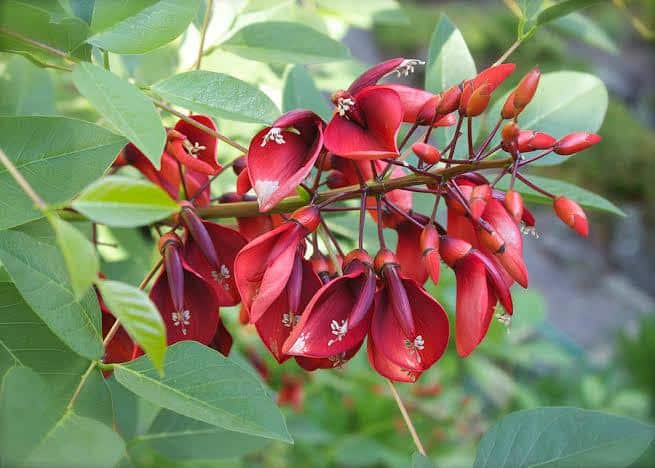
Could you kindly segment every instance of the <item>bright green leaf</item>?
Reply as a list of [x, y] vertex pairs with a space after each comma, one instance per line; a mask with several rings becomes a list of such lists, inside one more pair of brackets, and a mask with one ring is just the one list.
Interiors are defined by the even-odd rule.
[[[595, 76], [581, 72], [561, 71], [541, 75], [539, 86], [531, 102], [520, 115], [518, 121], [521, 128], [542, 131], [559, 138], [576, 131], [595, 132], [601, 127], [608, 106], [608, 95], [604, 83]], [[537, 165], [551, 165], [563, 163], [568, 158], [552, 154], [533, 163]], [[492, 119], [497, 118], [507, 97], [505, 94], [494, 105], [490, 114]], [[498, 134], [494, 140], [494, 144], [501, 142]]]
[[343, 60], [348, 59], [350, 55], [348, 50], [344, 45], [309, 27], [298, 23], [286, 22], [264, 22], [250, 24], [239, 30], [225, 42], [220, 47], [248, 59], [274, 64], [285, 64], [289, 63], [308, 64]]
[[114, 0], [96, 0], [91, 27], [95, 34], [86, 41], [96, 46], [120, 54], [141, 54], [157, 48], [170, 42], [183, 33], [194, 18], [200, 4], [200, 0], [139, 0], [127, 2], [118, 2]]
[[[59, 18], [53, 18], [47, 10], [41, 8], [33, 2], [9, 0], [0, 3], [0, 27], [37, 41], [84, 60], [89, 60], [91, 48], [83, 43], [89, 34], [88, 24], [78, 18], [69, 17]], [[19, 53], [34, 57], [40, 60], [53, 61], [53, 55], [12, 36], [0, 33], [0, 50]]]
[[71, 225], [53, 214], [48, 214], [47, 218], [51, 225], [55, 233], [58, 247], [63, 256], [69, 275], [71, 287], [77, 300], [82, 298], [96, 279], [99, 271], [99, 261], [94, 247], [86, 237]]
[[[121, 148], [126, 143], [123, 138], [91, 123], [60, 117], [8, 117], [0, 117], [0, 147], [32, 186], [36, 188], [40, 196], [49, 204], [58, 204], [66, 201], [88, 184], [99, 177], [112, 162]], [[34, 207], [32, 201], [20, 190], [4, 167], [0, 167], [0, 229], [16, 226], [41, 217], [41, 212]]]
[[30, 115], [37, 114], [46, 115], [55, 113], [54, 89], [49, 72], [38, 67], [22, 56], [13, 56], [5, 65], [4, 70], [0, 76], [0, 114], [15, 115]]
[[136, 394], [160, 406], [194, 419], [233, 431], [290, 442], [290, 438], [282, 415], [261, 383], [249, 372], [212, 349], [195, 342], [186, 341], [177, 343], [170, 347], [164, 367], [165, 377], [161, 379], [144, 356], [132, 362], [116, 365], [114, 374], [118, 382]]
[[112, 124], [116, 129], [133, 143], [158, 167], [166, 138], [166, 134], [159, 116], [150, 100], [138, 88], [101, 67], [88, 63], [81, 63], [76, 66], [73, 72], [73, 80], [78, 90], [91, 102], [98, 112]]
[[108, 308], [135, 342], [145, 351], [152, 362], [158, 370], [162, 371], [166, 346], [166, 330], [160, 313], [144, 291], [121, 282], [105, 280], [97, 284], [103, 299]]
[[311, 76], [303, 66], [296, 65], [288, 69], [285, 79], [283, 93], [283, 110], [287, 112], [294, 109], [305, 108], [313, 111], [326, 120], [329, 120], [331, 116], [331, 111], [326, 99], [320, 92]]
[[[577, 186], [563, 181], [537, 176], [528, 175], [529, 180], [540, 186], [546, 190], [556, 195], [563, 195], [575, 201], [583, 207], [586, 208], [607, 212], [621, 216], [625, 216], [625, 213], [613, 203], [599, 195]], [[523, 195], [524, 201], [529, 202], [552, 205], [552, 199], [535, 191], [520, 181], [516, 179], [514, 189]], [[509, 188], [509, 179], [505, 178], [497, 184], [498, 188], [505, 190]]]
[[41, 377], [29, 368], [13, 368], [4, 376], [0, 398], [0, 451], [10, 466], [26, 466], [113, 467], [122, 456], [125, 449], [124, 443], [111, 428], [100, 422], [77, 414], [70, 410], [58, 408], [52, 401], [49, 386]]
[[585, 8], [594, 4], [603, 2], [603, 0], [565, 0], [541, 10], [537, 16], [537, 25], [539, 26], [564, 16], [581, 9]]
[[429, 47], [425, 73], [425, 88], [431, 92], [438, 93], [475, 76], [476, 68], [474, 61], [461, 33], [446, 15], [442, 14], [432, 34]]
[[270, 123], [278, 117], [280, 113], [276, 106], [267, 95], [254, 86], [228, 75], [207, 71], [199, 70], [178, 74], [157, 83], [152, 86], [153, 91], [162, 96], [165, 100], [199, 113], [205, 113], [220, 118], [245, 122], [262, 123]]
[[496, 468], [511, 467], [515, 468], [543, 466], [556, 467], [608, 467], [619, 468], [628, 466], [640, 456], [655, 438], [655, 427], [627, 418], [599, 412], [567, 407], [547, 407], [515, 412], [503, 418], [485, 434], [479, 445], [474, 468], [492, 467]]
[[341, 21], [362, 28], [370, 28], [375, 24], [404, 25], [409, 24], [409, 20], [399, 4], [396, 0], [358, 0], [354, 2], [350, 0], [317, 0], [316, 3], [320, 13], [336, 17]]
[[135, 227], [147, 225], [165, 218], [179, 210], [179, 206], [169, 195], [156, 185], [146, 181], [123, 176], [107, 176], [95, 182], [88, 187], [73, 201], [72, 206], [81, 213], [97, 223], [118, 227]]
[[91, 359], [98, 359], [103, 353], [101, 331], [100, 310], [95, 293], [90, 288], [82, 299], [77, 300], [70, 284], [65, 261], [57, 247], [18, 230], [0, 231], [0, 259], [11, 276], [22, 296], [38, 316], [64, 343], [81, 356]]

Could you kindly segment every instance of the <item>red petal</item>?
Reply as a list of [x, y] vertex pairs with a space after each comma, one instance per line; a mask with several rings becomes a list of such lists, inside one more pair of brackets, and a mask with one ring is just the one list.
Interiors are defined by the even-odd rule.
[[225, 356], [228, 356], [233, 344], [233, 340], [232, 336], [229, 331], [225, 327], [223, 321], [219, 319], [219, 321], [217, 329], [213, 339], [208, 346], [218, 351]]
[[417, 225], [408, 221], [406, 221], [397, 225], [398, 239], [396, 251], [396, 256], [401, 267], [401, 272], [404, 276], [414, 280], [421, 285], [427, 280], [428, 274], [425, 266], [422, 261], [422, 250], [420, 246], [420, 238], [422, 231]]
[[380, 351], [391, 361], [402, 368], [421, 372], [427, 369], [439, 359], [446, 349], [449, 335], [449, 327], [447, 314], [438, 302], [428, 294], [415, 282], [409, 279], [403, 279], [403, 286], [407, 292], [416, 329], [414, 337], [405, 335], [392, 309], [389, 296], [393, 293], [386, 288], [382, 288], [376, 295], [374, 313], [371, 326], [371, 335], [374, 341], [380, 347]]
[[370, 87], [361, 91], [354, 96], [357, 108], [364, 117], [366, 122], [366, 128], [345, 117], [335, 114], [325, 130], [325, 146], [333, 153], [342, 157], [353, 159], [373, 159], [394, 158], [398, 156], [398, 151], [396, 139], [403, 115], [401, 103], [398, 94], [389, 89], [378, 87]]
[[427, 91], [399, 84], [384, 84], [377, 87], [382, 88], [390, 89], [396, 92], [400, 98], [401, 105], [403, 112], [403, 122], [414, 123], [417, 119], [419, 113], [427, 101], [431, 99], [435, 95]]
[[202, 221], [216, 252], [218, 260], [218, 268], [213, 268], [204, 255], [196, 242], [191, 237], [187, 240], [184, 250], [184, 259], [192, 268], [204, 278], [214, 291], [221, 306], [232, 306], [240, 303], [240, 297], [236, 285], [234, 275], [234, 265], [235, 259], [240, 250], [246, 245], [246, 241], [236, 230], [208, 221]]
[[296, 356], [295, 359], [299, 366], [308, 371], [313, 371], [317, 369], [328, 369], [340, 367], [353, 357], [359, 350], [363, 341], [360, 341], [357, 346], [345, 352], [325, 358], [315, 358]]
[[456, 345], [458, 353], [463, 357], [468, 356], [484, 338], [492, 318], [489, 313], [489, 301], [485, 265], [473, 256], [466, 256], [458, 262], [455, 269], [456, 279]]
[[367, 70], [363, 73], [352, 83], [348, 89], [349, 94], [354, 94], [367, 87], [374, 85], [382, 78], [397, 69], [405, 60], [403, 57], [398, 57], [386, 61], [376, 65]]
[[[268, 211], [285, 197], [293, 193], [295, 189], [310, 172], [319, 154], [323, 144], [322, 124], [313, 126], [299, 125], [300, 134], [286, 130], [282, 127], [268, 127], [262, 130], [252, 139], [248, 154], [248, 172], [251, 183], [257, 195], [261, 211]], [[284, 143], [278, 143], [273, 139], [265, 139], [271, 131], [277, 131]], [[288, 122], [291, 126], [295, 122]]]
[[162, 272], [155, 282], [150, 292], [149, 296], [157, 307], [165, 323], [167, 332], [167, 343], [171, 344], [182, 340], [191, 340], [206, 344], [211, 342], [216, 332], [219, 320], [218, 310], [219, 306], [218, 301], [212, 289], [200, 276], [188, 269], [185, 269], [184, 276], [185, 289], [183, 311], [175, 310], [168, 287], [166, 271]]
[[[200, 160], [208, 164], [214, 169], [214, 173], [218, 172], [222, 167], [217, 161], [217, 152], [218, 140], [214, 137], [190, 124], [183, 120], [179, 120], [174, 128], [185, 135], [192, 144], [196, 143], [206, 149], [198, 151], [197, 155]], [[203, 125], [215, 131], [217, 130], [216, 125], [211, 117], [199, 114], [190, 115], [190, 118]]]
[[167, 152], [177, 160], [181, 164], [187, 168], [209, 175], [212, 175], [215, 171], [211, 165], [195, 157], [187, 152], [183, 145], [183, 140], [177, 139], [175, 140], [169, 141], [166, 147]]
[[515, 69], [515, 65], [507, 62], [506, 64], [502, 64], [485, 69], [476, 76], [473, 81], [473, 88], [477, 89], [479, 87], [485, 84], [487, 85], [487, 92], [490, 93], [494, 91]]
[[[120, 363], [129, 361], [134, 359], [137, 347], [121, 325], [114, 336], [105, 347], [105, 354], [103, 360], [106, 363]], [[103, 338], [109, 332], [116, 320], [110, 312], [102, 312], [102, 322]]]
[[421, 376], [422, 372], [405, 369], [391, 361], [375, 347], [374, 340], [370, 334], [367, 343], [367, 354], [371, 367], [382, 376], [394, 381], [412, 383], [416, 381]]
[[273, 223], [271, 217], [267, 215], [262, 215], [260, 216], [254, 216], [241, 218], [237, 218], [240, 233], [244, 236], [247, 241], [250, 241], [259, 236], [273, 229]]

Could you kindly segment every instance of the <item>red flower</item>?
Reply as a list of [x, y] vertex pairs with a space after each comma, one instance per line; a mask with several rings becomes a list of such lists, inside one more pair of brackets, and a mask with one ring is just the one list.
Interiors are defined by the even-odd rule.
[[395, 91], [399, 96], [403, 113], [403, 122], [412, 123], [417, 123], [425, 125], [431, 125], [435, 127], [450, 126], [456, 124], [456, 119], [455, 115], [451, 113], [435, 117], [436, 113], [436, 108], [441, 97], [427, 91], [399, 84], [385, 84], [377, 86], [380, 88], [386, 88]]
[[325, 145], [330, 152], [349, 159], [375, 159], [394, 158], [398, 156], [398, 150], [396, 139], [403, 117], [402, 105], [399, 95], [393, 90], [380, 86], [372, 86], [352, 94], [343, 91], [335, 94], [333, 100], [338, 108], [325, 131]]
[[317, 228], [320, 219], [317, 208], [311, 206], [299, 210], [293, 214], [289, 221], [250, 242], [240, 251], [235, 260], [235, 274], [236, 284], [243, 303], [248, 311], [251, 323], [256, 323], [280, 295], [288, 282], [294, 265], [294, 260], [298, 254], [298, 248], [305, 235]]
[[264, 128], [251, 140], [247, 161], [247, 169], [251, 184], [257, 195], [260, 211], [268, 211], [282, 199], [295, 191], [295, 189], [310, 172], [318, 157], [323, 145], [323, 121], [313, 112], [305, 110], [294, 110], [284, 115], [275, 121], [272, 126]]
[[405, 220], [396, 226], [396, 230], [398, 234], [398, 239], [396, 251], [396, 256], [400, 265], [401, 273], [406, 277], [412, 279], [421, 285], [427, 280], [428, 273], [422, 260], [423, 252], [420, 241], [422, 230], [415, 223]]
[[181, 242], [175, 234], [170, 233], [160, 238], [160, 249], [164, 258], [164, 268], [154, 283], [149, 296], [160, 312], [166, 326], [168, 345], [183, 340], [192, 340], [207, 344], [211, 342], [215, 335], [219, 321], [219, 303], [212, 287], [197, 273], [190, 268], [182, 259], [180, 251], [181, 247]]
[[285, 343], [283, 351], [291, 355], [318, 358], [326, 358], [344, 353], [360, 345], [368, 331], [376, 285], [376, 278], [372, 266], [372, 260], [364, 250], [357, 250], [347, 255], [344, 261], [344, 274], [326, 284], [311, 298], [298, 323]]
[[[376, 268], [383, 279], [383, 287], [376, 293], [374, 311], [369, 339], [377, 353], [382, 353], [381, 363], [388, 361], [408, 371], [420, 373], [427, 369], [439, 359], [445, 350], [448, 342], [449, 332], [448, 316], [442, 306], [414, 281], [403, 277], [399, 273], [395, 256], [388, 250], [381, 250], [376, 257]], [[379, 360], [374, 356], [373, 363]]]

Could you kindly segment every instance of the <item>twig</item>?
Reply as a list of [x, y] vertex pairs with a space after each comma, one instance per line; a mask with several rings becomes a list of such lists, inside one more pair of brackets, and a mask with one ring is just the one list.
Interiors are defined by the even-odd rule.
[[507, 50], [501, 57], [499, 57], [497, 61], [492, 64], [492, 67], [495, 66], [502, 64], [517, 48], [521, 45], [522, 41], [521, 39], [517, 39]]
[[411, 435], [415, 445], [420, 454], [424, 456], [427, 456], [426, 452], [411, 419], [403, 402], [395, 386], [391, 380], [387, 380], [392, 393], [397, 404], [404, 419], [406, 425]]
[[43, 211], [47, 209], [47, 205], [18, 170], [13, 163], [7, 156], [1, 148], [0, 150], [0, 160], [10, 174], [19, 186], [33, 202], [36, 207], [40, 210]]
[[195, 69], [199, 71], [201, 64], [201, 60], [202, 60], [205, 41], [209, 20], [211, 13], [213, 2], [213, 0], [207, 0], [207, 5], [204, 18], [202, 27], [201, 32], [198, 54], [195, 64]]

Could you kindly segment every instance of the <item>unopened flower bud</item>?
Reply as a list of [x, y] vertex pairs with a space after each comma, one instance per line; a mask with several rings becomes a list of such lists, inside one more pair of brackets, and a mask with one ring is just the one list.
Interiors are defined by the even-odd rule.
[[547, 133], [541, 132], [536, 132], [529, 130], [524, 130], [519, 133], [518, 138], [518, 147], [520, 152], [529, 152], [538, 150], [551, 149], [556, 142], [556, 139]]
[[540, 77], [540, 71], [536, 66], [526, 74], [519, 83], [515, 91], [514, 100], [514, 105], [516, 109], [523, 109], [532, 99], [537, 89]]
[[412, 150], [417, 156], [421, 160], [427, 164], [431, 165], [435, 164], [440, 161], [441, 155], [438, 149], [432, 145], [420, 142], [412, 144]]
[[447, 90], [440, 94], [441, 100], [438, 105], [436, 109], [437, 114], [442, 115], [448, 114], [458, 109], [462, 91], [459, 87], [455, 85]]
[[475, 89], [471, 94], [466, 105], [466, 110], [465, 115], [469, 117], [474, 117], [478, 116], [484, 112], [488, 106], [489, 102], [490, 102], [491, 94], [488, 89], [488, 86], [485, 84]]
[[600, 136], [596, 134], [584, 132], [577, 132], [565, 136], [556, 143], [554, 147], [554, 152], [560, 155], [570, 155], [584, 150], [597, 143], [601, 140]]
[[315, 206], [312, 205], [301, 208], [296, 211], [291, 215], [291, 219], [295, 220], [299, 224], [305, 228], [308, 232], [312, 232], [316, 230], [316, 229], [320, 223], [320, 216], [319, 209]]
[[521, 223], [520, 222], [523, 216], [524, 208], [522, 197], [520, 193], [514, 190], [508, 190], [505, 196], [504, 205], [507, 211], [517, 223]]
[[511, 92], [508, 96], [501, 110], [501, 117], [504, 119], [512, 119], [516, 117], [519, 113], [515, 107], [514, 102], [515, 92]]
[[327, 178], [326, 184], [330, 189], [334, 189], [342, 187], [349, 185], [348, 181], [344, 174], [340, 171], [336, 170], [332, 170], [329, 174]]
[[439, 248], [440, 254], [445, 263], [452, 268], [457, 262], [468, 254], [471, 250], [473, 248], [471, 244], [461, 239], [449, 236], [444, 236], [440, 239]]
[[473, 187], [470, 199], [470, 207], [473, 220], [478, 220], [482, 215], [489, 199], [491, 198], [492, 192], [490, 185], [486, 184], [482, 184]]
[[239, 175], [245, 168], [246, 170], [247, 162], [246, 157], [245, 155], [241, 155], [236, 159], [235, 160], [232, 166], [233, 170], [236, 175]]
[[588, 223], [586, 215], [582, 208], [576, 203], [563, 195], [555, 198], [553, 205], [556, 214], [563, 222], [574, 230], [580, 235], [584, 237], [588, 237]]

